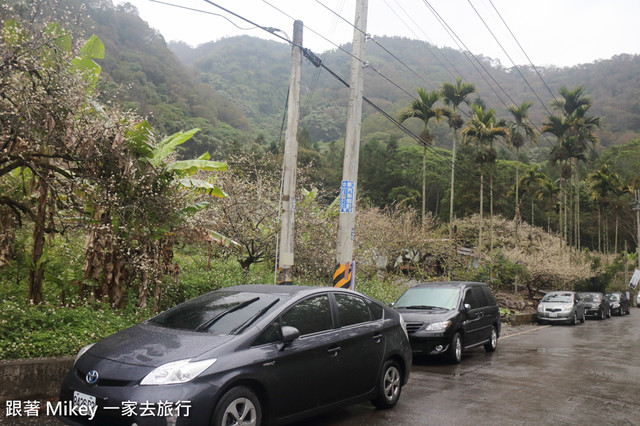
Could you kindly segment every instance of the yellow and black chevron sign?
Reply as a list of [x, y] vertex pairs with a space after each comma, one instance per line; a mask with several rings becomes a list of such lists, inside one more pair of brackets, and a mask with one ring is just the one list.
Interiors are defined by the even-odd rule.
[[352, 274], [351, 262], [346, 262], [348, 263], [338, 265], [335, 272], [333, 276], [333, 286], [343, 288], [349, 288], [350, 286]]
[[278, 277], [278, 285], [292, 285], [293, 283], [293, 268], [279, 268]]

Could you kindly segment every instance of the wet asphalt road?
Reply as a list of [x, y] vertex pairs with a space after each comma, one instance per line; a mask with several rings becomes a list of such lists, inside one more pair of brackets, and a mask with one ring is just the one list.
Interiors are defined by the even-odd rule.
[[[395, 409], [384, 411], [376, 410], [368, 403], [341, 409], [295, 424], [295, 426], [346, 425], [514, 425], [545, 424], [564, 425], [593, 424], [640, 425], [640, 309], [631, 308], [631, 315], [603, 320], [587, 320], [586, 324], [570, 325], [504, 327], [497, 351], [489, 355], [481, 348], [466, 352], [460, 365], [450, 365], [437, 359], [415, 360], [409, 382], [404, 388], [401, 399]], [[61, 425], [56, 419], [39, 418], [8, 421], [3, 419], [2, 423], [13, 425]]]
[[298, 425], [457, 425], [539, 425], [543, 424], [566, 425], [591, 424], [640, 425], [640, 309], [631, 308], [631, 315], [603, 320], [587, 320], [585, 324], [544, 326], [530, 325], [514, 328], [504, 327], [497, 352], [488, 355], [482, 348], [466, 352], [460, 365], [450, 365], [437, 360], [417, 360], [414, 364], [410, 379], [397, 406], [393, 410], [383, 411], [374, 410], [367, 404], [361, 404], [296, 424]]

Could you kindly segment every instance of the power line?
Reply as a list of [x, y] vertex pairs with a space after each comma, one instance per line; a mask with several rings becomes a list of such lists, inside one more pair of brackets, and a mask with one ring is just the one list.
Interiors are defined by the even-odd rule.
[[495, 6], [492, 0], [488, 0], [497, 14], [500, 18], [503, 23], [529, 62], [529, 63], [533, 68], [540, 79], [553, 98], [557, 101], [554, 93], [549, 87], [537, 68], [533, 63], [520, 43], [516, 37], [511, 30], [509, 26], [505, 21], [500, 13]]
[[258, 27], [255, 26], [250, 28], [244, 28], [239, 26], [231, 20], [226, 17], [226, 16], [219, 14], [199, 9], [197, 9], [180, 5], [166, 2], [158, 0], [149, 0], [149, 1], [160, 4], [191, 11], [207, 14], [220, 17], [226, 20], [237, 28], [241, 30], [252, 30]]
[[538, 100], [551, 116], [551, 111], [547, 107], [535, 90], [531, 85], [504, 47], [490, 28], [484, 19], [475, 7], [471, 2], [471, 0], [467, 0], [469, 4], [497, 43], [505, 54], [524, 81], [534, 94]]

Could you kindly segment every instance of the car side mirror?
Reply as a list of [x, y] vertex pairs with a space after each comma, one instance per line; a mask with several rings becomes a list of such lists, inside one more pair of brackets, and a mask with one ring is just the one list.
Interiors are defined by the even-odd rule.
[[466, 312], [470, 310], [471, 310], [471, 305], [467, 303], [466, 302], [463, 306], [464, 311]]
[[281, 328], [282, 342], [283, 344], [280, 350], [282, 350], [293, 343], [300, 336], [300, 332], [297, 328], [289, 326], [284, 326]]
[[393, 308], [395, 306], [395, 302], [391, 302], [390, 304], [389, 302], [389, 306]]

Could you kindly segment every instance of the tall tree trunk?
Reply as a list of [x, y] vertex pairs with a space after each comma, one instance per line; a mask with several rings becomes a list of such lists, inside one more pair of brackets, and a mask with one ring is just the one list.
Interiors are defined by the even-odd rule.
[[1, 267], [10, 263], [13, 256], [13, 246], [15, 238], [15, 217], [9, 208], [0, 208], [0, 267]]
[[480, 218], [479, 235], [478, 246], [480, 251], [482, 251], [482, 247], [483, 227], [483, 197], [484, 179], [484, 175], [482, 171], [481, 170], [480, 177]]
[[534, 197], [532, 197], [531, 204], [531, 225], [534, 226], [535, 226], [534, 208]]
[[518, 247], [518, 232], [520, 215], [519, 202], [519, 148], [520, 147], [516, 146], [516, 184], [515, 189], [516, 187], [515, 194], [515, 246]]
[[598, 251], [602, 253], [601, 236], [602, 231], [601, 226], [601, 212], [602, 208], [599, 204], [598, 209]]
[[38, 180], [39, 192], [38, 204], [36, 214], [36, 221], [33, 233], [33, 243], [32, 260], [33, 266], [30, 272], [29, 279], [29, 299], [31, 304], [40, 304], [42, 301], [42, 293], [44, 270], [44, 265], [41, 261], [44, 250], [45, 240], [45, 228], [47, 209], [47, 202], [49, 190], [49, 186], [45, 179], [41, 178]]
[[426, 153], [427, 155], [426, 141], [423, 147], [423, 159], [422, 182], [422, 225], [424, 226], [426, 215]]
[[456, 156], [457, 134], [457, 128], [454, 127], [454, 133], [452, 154], [451, 175], [450, 201], [449, 229], [450, 238], [453, 238], [453, 232], [454, 210], [454, 192], [455, 184], [454, 186], [455, 176], [455, 166]]
[[568, 220], [567, 203], [567, 187], [566, 182], [563, 181], [563, 233], [563, 237], [566, 242], [569, 243], [568, 227], [567, 218]]
[[615, 231], [615, 252], [617, 255], [618, 251], [618, 235], [619, 219], [619, 215], [617, 211], [616, 212]]
[[493, 171], [491, 171], [489, 176], [490, 184], [490, 251], [493, 251], [494, 236], [493, 217]]

